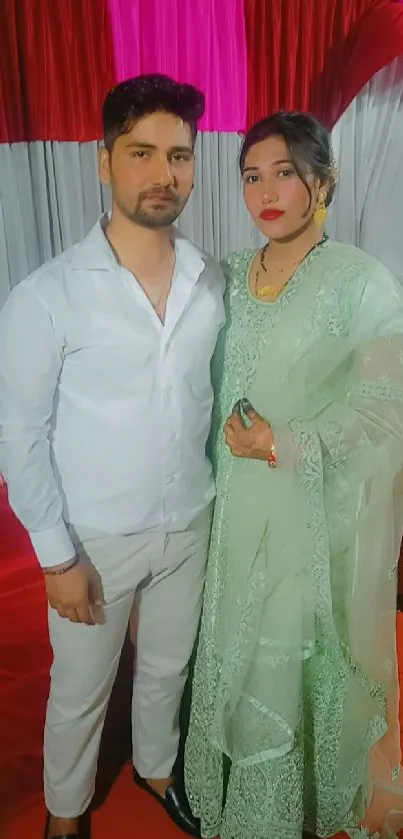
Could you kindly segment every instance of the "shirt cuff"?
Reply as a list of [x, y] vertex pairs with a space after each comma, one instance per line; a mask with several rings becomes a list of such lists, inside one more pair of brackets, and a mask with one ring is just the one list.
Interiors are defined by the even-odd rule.
[[28, 532], [40, 565], [44, 568], [60, 565], [74, 558], [77, 553], [70, 538], [65, 524], [63, 522], [51, 528], [37, 532]]

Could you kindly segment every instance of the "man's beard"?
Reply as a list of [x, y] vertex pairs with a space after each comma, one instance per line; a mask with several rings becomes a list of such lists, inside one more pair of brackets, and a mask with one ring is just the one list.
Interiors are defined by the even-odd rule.
[[[117, 199], [115, 198], [116, 203], [121, 213], [132, 222], [140, 226], [155, 230], [170, 226], [178, 217], [186, 204], [186, 200], [181, 199], [174, 193], [170, 189], [153, 192], [152, 191], [140, 193], [137, 200], [136, 206], [132, 209]], [[146, 201], [149, 205], [149, 209], [146, 208]], [[155, 207], [150, 206], [153, 201]]]

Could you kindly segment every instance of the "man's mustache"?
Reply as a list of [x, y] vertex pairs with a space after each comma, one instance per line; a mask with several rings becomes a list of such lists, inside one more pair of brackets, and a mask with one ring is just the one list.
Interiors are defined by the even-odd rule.
[[175, 193], [169, 188], [162, 190], [161, 189], [155, 190], [150, 190], [146, 192], [142, 192], [139, 196], [140, 200], [149, 199], [159, 199], [176, 201], [177, 197]]

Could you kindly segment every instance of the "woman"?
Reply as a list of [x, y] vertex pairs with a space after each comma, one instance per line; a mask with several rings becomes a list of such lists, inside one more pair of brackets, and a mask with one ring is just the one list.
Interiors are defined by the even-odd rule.
[[261, 121], [246, 134], [240, 159], [245, 201], [252, 220], [269, 241], [261, 251], [237, 253], [226, 262], [228, 323], [216, 360], [221, 371], [215, 421], [217, 496], [186, 757], [186, 786], [194, 812], [201, 817], [203, 836], [225, 839], [299, 839], [304, 831], [324, 838], [345, 831], [350, 837], [394, 836], [403, 823], [403, 808], [397, 716], [398, 694], [395, 653], [396, 564], [403, 524], [403, 296], [389, 272], [363, 251], [327, 240], [322, 228], [336, 181], [328, 134], [316, 120], [306, 114], [280, 113]]

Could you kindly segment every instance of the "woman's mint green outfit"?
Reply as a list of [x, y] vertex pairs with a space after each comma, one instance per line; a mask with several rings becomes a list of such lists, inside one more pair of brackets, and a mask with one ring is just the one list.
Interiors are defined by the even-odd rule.
[[[214, 432], [217, 495], [194, 685], [190, 729], [186, 749], [186, 785], [192, 808], [201, 818], [203, 836], [225, 839], [300, 839], [303, 828], [324, 838], [345, 830], [351, 837], [396, 836], [396, 823], [403, 827], [403, 789], [400, 785], [395, 644], [396, 565], [403, 524], [403, 293], [388, 271], [368, 255], [352, 247], [326, 241], [310, 253], [274, 304], [255, 300], [248, 287], [248, 274], [253, 252], [237, 252], [223, 265], [227, 276], [227, 325], [216, 354], [218, 380]], [[245, 396], [273, 428], [278, 460], [277, 470], [263, 462], [232, 457], [221, 430], [236, 401]], [[381, 815], [384, 833], [370, 823], [379, 802], [399, 814], [389, 822]], [[370, 829], [358, 828], [373, 797], [366, 823]]]

